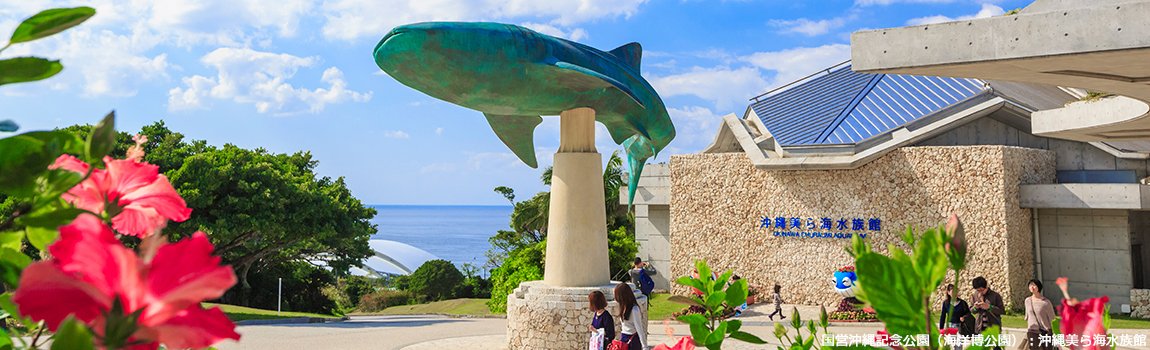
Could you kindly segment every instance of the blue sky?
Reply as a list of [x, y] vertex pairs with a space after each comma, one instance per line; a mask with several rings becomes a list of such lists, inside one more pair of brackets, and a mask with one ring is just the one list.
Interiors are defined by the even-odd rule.
[[[990, 16], [1027, 5], [1028, 1], [890, 0], [819, 1], [475, 0], [325, 0], [229, 0], [179, 1], [137, 0], [74, 2], [1, 0], [0, 33], [10, 33], [22, 19], [42, 9], [87, 4], [99, 12], [90, 22], [55, 37], [12, 47], [0, 56], [36, 55], [61, 59], [66, 71], [48, 81], [0, 88], [0, 119], [15, 119], [25, 131], [94, 122], [110, 110], [117, 111], [119, 129], [132, 132], [159, 119], [190, 138], [283, 152], [310, 151], [320, 162], [321, 175], [346, 177], [356, 196], [368, 204], [506, 204], [491, 188], [502, 185], [513, 187], [522, 199], [546, 188], [537, 179], [558, 145], [558, 118], [548, 117], [535, 133], [540, 170], [524, 166], [493, 134], [480, 113], [427, 97], [398, 83], [380, 72], [370, 56], [374, 44], [392, 27], [405, 23], [438, 20], [493, 21], [518, 24], [607, 50], [635, 40], [644, 46], [643, 74], [664, 98], [679, 135], [655, 162], [665, 162], [671, 154], [694, 153], [709, 144], [723, 115], [743, 112], [750, 97], [849, 58], [849, 35], [854, 31]], [[605, 155], [617, 149], [600, 127], [598, 148]]]

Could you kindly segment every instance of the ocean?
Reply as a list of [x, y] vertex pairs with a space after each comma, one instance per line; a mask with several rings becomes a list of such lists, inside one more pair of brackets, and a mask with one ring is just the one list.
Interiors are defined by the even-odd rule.
[[371, 238], [401, 242], [426, 251], [441, 259], [450, 261], [459, 266], [467, 262], [480, 268], [486, 261], [485, 253], [490, 247], [488, 240], [496, 231], [509, 229], [509, 221], [513, 206], [435, 206], [413, 205], [372, 205], [379, 213], [370, 221], [378, 226], [378, 233]]

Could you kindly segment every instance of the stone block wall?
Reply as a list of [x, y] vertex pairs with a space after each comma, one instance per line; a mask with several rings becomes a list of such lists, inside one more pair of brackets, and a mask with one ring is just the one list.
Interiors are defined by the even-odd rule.
[[1150, 289], [1133, 289], [1130, 291], [1131, 307], [1131, 317], [1137, 318], [1150, 319]]
[[[589, 309], [588, 294], [595, 290], [603, 291], [608, 300], [608, 310], [614, 318], [616, 337], [620, 334], [622, 322], [613, 294], [614, 284], [598, 287], [551, 287], [540, 281], [529, 281], [521, 284], [508, 298], [507, 314], [508, 326], [507, 332], [508, 350], [551, 350], [582, 349], [587, 347], [590, 334], [587, 326], [591, 324], [593, 314]], [[635, 291], [641, 309], [647, 310], [646, 297]]]
[[[958, 286], [968, 298], [969, 280], [978, 274], [987, 278], [992, 288], [1002, 293], [1009, 307], [1019, 307], [1026, 295], [1026, 283], [1033, 275], [1033, 246], [1030, 210], [1018, 207], [1018, 185], [1034, 183], [1052, 183], [1056, 180], [1054, 152], [1007, 146], [975, 146], [943, 147], [903, 147], [854, 170], [767, 171], [755, 168], [743, 154], [708, 154], [680, 155], [672, 157], [671, 224], [671, 273], [677, 276], [690, 274], [695, 259], [705, 259], [717, 270], [731, 269], [756, 285], [782, 285], [784, 299], [791, 303], [833, 306], [841, 299], [834, 291], [831, 279], [836, 268], [854, 263], [845, 250], [848, 239], [775, 237], [770, 229], [759, 228], [762, 216], [858, 218], [880, 218], [884, 227], [866, 238], [882, 252], [888, 244], [902, 245], [899, 235], [910, 225], [918, 230], [940, 226], [951, 212], [959, 215], [964, 221], [970, 246], [968, 265]], [[686, 294], [684, 287], [675, 286], [675, 293]]]

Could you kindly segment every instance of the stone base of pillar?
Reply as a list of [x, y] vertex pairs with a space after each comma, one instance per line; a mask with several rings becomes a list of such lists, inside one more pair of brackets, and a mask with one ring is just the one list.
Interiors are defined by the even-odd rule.
[[[618, 313], [618, 305], [614, 300], [613, 291], [616, 285], [623, 282], [613, 281], [609, 284], [596, 287], [552, 287], [540, 281], [529, 281], [523, 283], [508, 296], [507, 311], [508, 326], [507, 331], [508, 349], [515, 350], [586, 349], [590, 335], [588, 327], [594, 314], [589, 309], [588, 294], [595, 290], [602, 291], [608, 300], [608, 310], [615, 319], [616, 335], [620, 332], [621, 317]], [[647, 298], [632, 286], [639, 305], [643, 310], [647, 310]]]

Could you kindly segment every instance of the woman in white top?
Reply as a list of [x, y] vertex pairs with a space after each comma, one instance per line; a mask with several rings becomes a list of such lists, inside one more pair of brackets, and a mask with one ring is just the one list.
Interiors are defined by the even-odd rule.
[[622, 320], [620, 341], [627, 343], [629, 350], [642, 350], [647, 349], [647, 317], [643, 313], [642, 309], [638, 306], [633, 289], [626, 283], [619, 283], [614, 290], [614, 297], [619, 307], [619, 315]]

